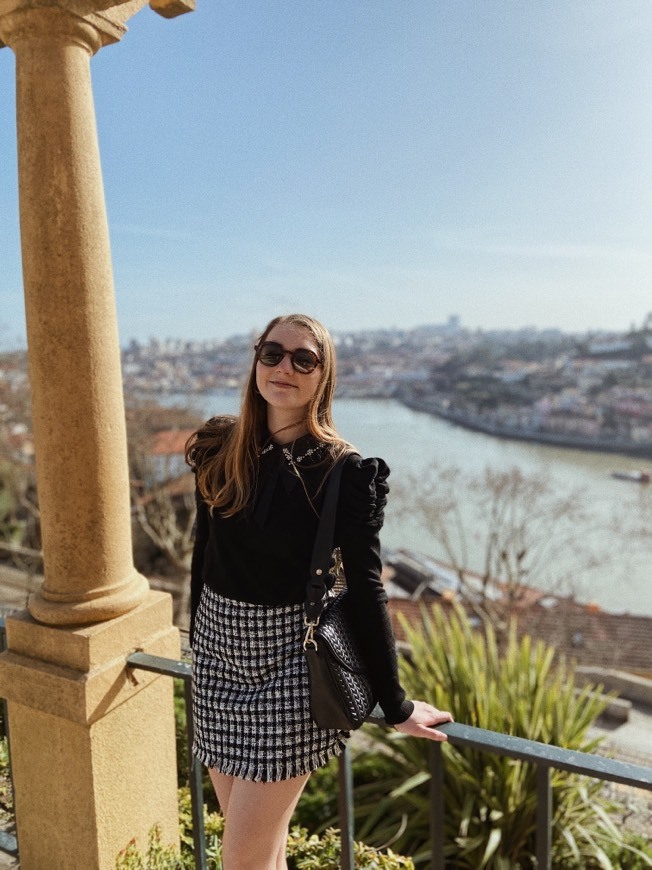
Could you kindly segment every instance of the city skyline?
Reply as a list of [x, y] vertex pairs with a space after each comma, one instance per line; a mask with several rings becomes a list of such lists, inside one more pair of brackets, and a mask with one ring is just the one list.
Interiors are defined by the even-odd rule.
[[[544, 5], [416, 0], [409, 5], [380, 0], [373, 5], [291, 0], [282, 4], [198, 1], [196, 12], [167, 22], [146, 9], [134, 17], [121, 43], [100, 50], [91, 65], [111, 238], [121, 344], [150, 338], [219, 339], [260, 329], [276, 313], [304, 309], [338, 332], [443, 323], [455, 312], [469, 329], [558, 328], [565, 332], [623, 331], [642, 322], [652, 306], [652, 170], [648, 155], [652, 150], [652, 7], [641, 0], [569, 4], [560, 0]], [[0, 53], [0, 348], [25, 341], [18, 226], [12, 52]]]
[[[580, 341], [594, 339], [596, 343], [602, 340], [616, 344], [624, 340], [627, 335], [652, 330], [652, 304], [651, 309], [640, 322], [633, 323], [624, 330], [591, 329], [563, 330], [558, 327], [537, 327], [530, 325], [508, 328], [497, 327], [493, 329], [478, 327], [472, 330], [455, 314], [449, 315], [446, 320], [438, 323], [416, 323], [408, 326], [380, 325], [366, 328], [353, 325], [331, 331], [336, 343], [343, 339], [350, 339], [356, 336], [370, 338], [385, 336], [406, 337], [417, 335], [444, 336], [464, 336], [499, 340], [503, 336], [521, 336], [525, 341], [530, 337], [534, 340], [540, 337], [553, 339], [557, 336]], [[141, 339], [134, 337], [122, 343], [122, 349], [126, 350], [131, 346], [145, 347], [150, 346], [158, 347], [192, 345], [218, 346], [225, 344], [244, 342], [248, 344], [258, 334], [256, 329], [237, 331], [219, 336], [207, 335], [201, 338], [172, 335], [148, 336]]]

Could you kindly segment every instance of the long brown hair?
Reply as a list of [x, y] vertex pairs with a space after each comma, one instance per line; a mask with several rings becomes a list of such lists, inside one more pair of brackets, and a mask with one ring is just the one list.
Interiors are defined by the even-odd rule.
[[[221, 515], [232, 516], [246, 507], [256, 482], [259, 455], [267, 437], [267, 404], [256, 388], [256, 361], [255, 356], [244, 391], [239, 417], [215, 417], [191, 435], [186, 445], [186, 460], [196, 473], [197, 486], [206, 503], [220, 510]], [[262, 343], [273, 328], [280, 324], [292, 325], [308, 332], [316, 343], [322, 360], [320, 381], [307, 409], [305, 423], [309, 433], [318, 440], [327, 444], [331, 463], [343, 454], [354, 449], [337, 434], [332, 417], [332, 403], [336, 382], [336, 363], [334, 343], [327, 329], [314, 318], [301, 314], [290, 314], [274, 318], [266, 327], [255, 344]]]

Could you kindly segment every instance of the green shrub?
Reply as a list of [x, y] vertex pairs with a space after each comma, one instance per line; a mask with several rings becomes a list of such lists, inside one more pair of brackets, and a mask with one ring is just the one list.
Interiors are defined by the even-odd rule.
[[14, 812], [13, 789], [10, 774], [8, 741], [6, 735], [0, 739], [0, 822], [4, 823], [13, 821]]
[[[518, 639], [513, 626], [501, 653], [490, 625], [483, 632], [475, 630], [461, 610], [449, 615], [435, 607], [430, 614], [424, 610], [421, 627], [405, 626], [412, 657], [401, 662], [401, 679], [410, 697], [419, 697], [452, 712], [457, 720], [477, 727], [581, 751], [593, 751], [599, 742], [586, 739], [588, 729], [606, 705], [590, 686], [576, 693], [572, 669], [563, 662], [553, 664], [553, 650], [528, 638]], [[536, 795], [534, 766], [514, 759], [445, 744], [445, 855], [449, 868], [511, 868], [534, 868]], [[398, 850], [413, 857], [416, 864], [429, 860], [429, 803], [428, 742], [376, 727], [373, 734], [385, 771], [384, 782], [354, 787], [358, 836], [370, 843], [391, 843]], [[608, 814], [608, 806], [600, 795], [602, 783], [553, 769], [551, 776], [553, 795], [553, 864], [554, 868], [629, 867], [609, 860], [606, 850], [628, 849]]]
[[130, 841], [125, 849], [120, 852], [116, 859], [116, 870], [181, 870], [181, 868], [190, 868], [195, 865], [185, 863], [173, 847], [164, 845], [161, 841], [161, 829], [156, 825], [149, 833], [147, 851], [143, 854], [139, 849], [135, 838]]
[[[162, 843], [160, 828], [155, 827], [150, 832], [145, 853], [140, 852], [136, 841], [132, 840], [116, 858], [116, 870], [190, 870], [194, 868], [190, 795], [187, 789], [180, 789], [180, 829], [181, 853]], [[296, 825], [290, 832], [288, 843], [288, 866], [293, 870], [339, 870], [341, 865], [340, 834], [336, 829], [330, 828], [321, 836], [308, 834], [305, 828]], [[412, 861], [389, 850], [383, 853], [361, 843], [355, 843], [354, 866], [363, 870], [415, 870]], [[204, 817], [206, 840], [207, 866], [211, 870], [222, 870], [221, 851], [221, 839], [223, 831], [223, 818], [217, 813], [210, 813], [205, 810]]]
[[[340, 832], [333, 828], [328, 828], [322, 836], [308, 834], [304, 828], [295, 827], [291, 830], [288, 845], [288, 865], [291, 870], [340, 870], [341, 863]], [[411, 859], [400, 856], [389, 850], [384, 853], [357, 841], [354, 846], [354, 868], [367, 868], [367, 870], [398, 870], [403, 867], [407, 870], [414, 870], [414, 865]]]
[[652, 865], [652, 845], [649, 839], [639, 834], [625, 834], [625, 843], [610, 843], [605, 846], [605, 851], [613, 866], [625, 870], [644, 870]]

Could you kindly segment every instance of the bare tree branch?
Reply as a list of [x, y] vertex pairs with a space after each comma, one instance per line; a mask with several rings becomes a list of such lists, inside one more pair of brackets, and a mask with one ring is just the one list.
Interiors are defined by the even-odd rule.
[[506, 470], [487, 468], [482, 475], [465, 475], [458, 467], [442, 467], [435, 462], [424, 474], [410, 477], [403, 485], [394, 486], [402, 509], [416, 511], [424, 530], [428, 552], [439, 557], [453, 568], [459, 580], [461, 597], [479, 618], [492, 621], [498, 631], [507, 626], [511, 611], [522, 604], [531, 588], [572, 596], [577, 594], [581, 580], [589, 576], [591, 568], [608, 560], [604, 536], [595, 535], [593, 541], [577, 540], [576, 523], [582, 517], [584, 528], [589, 523], [586, 505], [582, 492], [574, 491], [559, 495], [543, 475], [526, 475], [516, 467]]

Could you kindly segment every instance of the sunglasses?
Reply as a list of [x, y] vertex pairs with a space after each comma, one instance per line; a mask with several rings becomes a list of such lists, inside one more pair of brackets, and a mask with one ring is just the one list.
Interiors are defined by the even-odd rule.
[[278, 366], [287, 353], [290, 355], [291, 363], [294, 370], [299, 373], [306, 374], [313, 372], [317, 366], [323, 363], [316, 354], [309, 349], [301, 348], [291, 351], [284, 349], [282, 345], [276, 342], [265, 342], [255, 346], [256, 358], [258, 362], [268, 367]]

